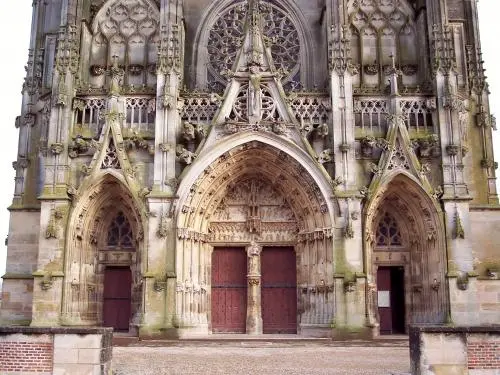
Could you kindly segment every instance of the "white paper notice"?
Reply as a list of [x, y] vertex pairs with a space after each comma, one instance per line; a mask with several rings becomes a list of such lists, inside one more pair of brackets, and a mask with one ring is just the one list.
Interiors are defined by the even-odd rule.
[[390, 304], [390, 291], [378, 291], [378, 307], [387, 308], [391, 307]]

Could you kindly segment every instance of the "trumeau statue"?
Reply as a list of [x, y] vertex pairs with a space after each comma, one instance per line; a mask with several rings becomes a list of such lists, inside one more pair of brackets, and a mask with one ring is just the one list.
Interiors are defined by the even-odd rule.
[[[280, 0], [118, 0], [77, 2], [72, 0], [58, 9], [50, 2], [34, 1], [34, 21], [21, 114], [16, 122], [20, 137], [9, 235], [7, 273], [4, 277], [0, 322], [7, 324], [27, 323], [33, 326], [108, 326], [147, 338], [167, 332], [180, 335], [234, 331], [260, 335], [276, 316], [275, 331], [329, 337], [358, 332], [366, 337], [391, 332], [406, 334], [411, 323], [468, 325], [497, 323], [498, 302], [490, 301], [492, 311], [486, 310], [481, 296], [498, 291], [500, 235], [495, 230], [500, 224], [492, 133], [497, 124], [490, 112], [474, 2], [463, 0], [432, 1], [392, 0]], [[118, 308], [115, 300], [104, 293], [107, 282], [116, 282], [127, 297], [122, 303], [129, 319], [122, 322], [107, 312]], [[394, 320], [381, 314], [388, 292], [394, 294]], [[389, 287], [381, 281], [391, 277], [400, 281], [400, 288]], [[230, 300], [226, 280], [239, 280]], [[242, 312], [236, 323], [225, 317], [232, 311]], [[466, 313], [458, 301], [470, 301]], [[261, 303], [265, 297], [281, 305]]]

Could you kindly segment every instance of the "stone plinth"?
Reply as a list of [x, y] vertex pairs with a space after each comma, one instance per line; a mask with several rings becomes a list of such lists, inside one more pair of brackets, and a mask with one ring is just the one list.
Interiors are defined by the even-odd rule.
[[410, 343], [411, 371], [412, 375], [496, 375], [500, 373], [500, 326], [468, 327], [413, 326], [410, 329]]
[[112, 338], [113, 332], [112, 328], [48, 328], [26, 327], [0, 327], [0, 374], [24, 374], [29, 373], [67, 375], [106, 375], [111, 374], [112, 346]]

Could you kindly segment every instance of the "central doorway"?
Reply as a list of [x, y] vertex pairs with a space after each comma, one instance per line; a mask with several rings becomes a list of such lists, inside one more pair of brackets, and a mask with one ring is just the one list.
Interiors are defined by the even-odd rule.
[[380, 323], [380, 334], [386, 335], [389, 334], [405, 334], [405, 308], [404, 275], [404, 267], [394, 266], [389, 267], [379, 267], [377, 271], [378, 308]]
[[297, 285], [296, 256], [293, 247], [264, 247], [262, 252], [261, 259], [262, 287], [262, 307], [263, 329], [263, 334], [274, 334], [278, 333], [287, 334], [293, 334], [297, 333]]
[[247, 281], [247, 255], [244, 248], [215, 248], [212, 255], [212, 299], [211, 304], [212, 326], [212, 332], [217, 333], [246, 333]]

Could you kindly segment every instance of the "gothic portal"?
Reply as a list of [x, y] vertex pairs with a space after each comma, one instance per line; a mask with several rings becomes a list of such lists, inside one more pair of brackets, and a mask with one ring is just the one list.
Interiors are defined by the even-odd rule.
[[103, 325], [141, 336], [185, 336], [215, 333], [282, 333], [316, 336], [375, 335], [407, 332], [409, 323], [495, 324], [500, 313], [500, 208], [498, 204], [492, 138], [495, 122], [490, 112], [477, 28], [476, 2], [463, 0], [112, 0], [34, 0], [33, 33], [23, 93], [23, 110], [17, 121], [20, 137], [8, 246], [7, 272], [4, 276], [1, 323], [40, 326]]

